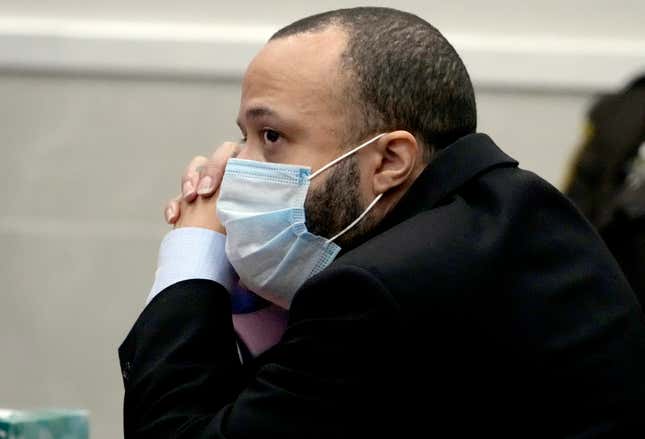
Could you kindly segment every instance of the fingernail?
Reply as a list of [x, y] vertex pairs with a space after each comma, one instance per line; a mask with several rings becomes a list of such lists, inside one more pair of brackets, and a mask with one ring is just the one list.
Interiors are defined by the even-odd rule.
[[170, 221], [174, 218], [175, 212], [174, 208], [172, 206], [168, 206], [165, 212], [166, 222], [172, 222]]
[[184, 182], [182, 189], [183, 196], [185, 197], [193, 193], [194, 189], [192, 182], [188, 180]]
[[201, 180], [199, 184], [199, 187], [197, 193], [201, 195], [208, 194], [212, 191], [213, 188], [212, 179], [210, 176], [204, 176]]

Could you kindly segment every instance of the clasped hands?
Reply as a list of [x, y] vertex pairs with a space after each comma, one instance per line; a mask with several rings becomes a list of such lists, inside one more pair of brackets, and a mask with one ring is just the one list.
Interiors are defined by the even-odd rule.
[[[240, 146], [231, 142], [225, 142], [210, 157], [200, 156], [194, 157], [186, 168], [181, 180], [181, 194], [167, 203], [165, 210], [165, 220], [176, 228], [185, 227], [201, 227], [225, 234], [226, 232], [216, 213], [216, 205], [219, 195], [219, 190], [228, 159], [237, 156], [241, 150]], [[233, 324], [238, 335], [247, 348], [251, 355], [256, 356], [268, 349], [279, 341], [286, 328], [287, 322], [287, 316], [285, 310], [275, 305], [261, 307], [254, 312], [237, 314], [233, 313]], [[234, 294], [242, 294], [243, 289], [236, 289]]]
[[202, 156], [197, 156], [192, 159], [186, 168], [181, 180], [181, 194], [168, 202], [164, 210], [165, 220], [176, 228], [185, 227], [197, 227], [209, 229], [223, 234], [227, 233], [216, 214], [216, 205], [220, 186], [228, 159], [237, 156], [240, 151], [240, 146], [232, 142], [225, 142], [208, 157]]

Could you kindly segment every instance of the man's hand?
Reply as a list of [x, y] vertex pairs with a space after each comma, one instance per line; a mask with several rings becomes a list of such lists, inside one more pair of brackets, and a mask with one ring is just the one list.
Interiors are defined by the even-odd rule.
[[169, 202], [164, 211], [166, 221], [175, 227], [201, 227], [225, 234], [225, 230], [216, 214], [216, 202], [218, 197], [214, 196], [219, 190], [226, 164], [229, 158], [237, 155], [240, 149], [239, 145], [231, 142], [226, 142], [216, 149], [210, 157], [198, 156], [193, 158], [187, 167], [181, 181], [182, 194]]

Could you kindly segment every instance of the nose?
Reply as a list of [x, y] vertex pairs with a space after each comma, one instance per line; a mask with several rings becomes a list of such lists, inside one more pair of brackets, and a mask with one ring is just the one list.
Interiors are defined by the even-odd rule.
[[265, 161], [261, 154], [258, 152], [258, 148], [254, 147], [247, 143], [240, 145], [240, 151], [236, 158], [250, 160], [261, 161]]

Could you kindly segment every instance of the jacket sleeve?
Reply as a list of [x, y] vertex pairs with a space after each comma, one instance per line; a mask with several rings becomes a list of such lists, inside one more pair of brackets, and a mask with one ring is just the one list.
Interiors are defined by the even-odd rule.
[[239, 362], [231, 320], [228, 294], [224, 288], [212, 281], [192, 280], [173, 285], [153, 300], [144, 311], [120, 348], [120, 356], [125, 385], [124, 423], [125, 437], [204, 437], [215, 438], [292, 437], [345, 437], [362, 423], [356, 404], [376, 389], [373, 382], [374, 371], [386, 369], [390, 356], [378, 355], [392, 345], [397, 331], [397, 309], [383, 285], [371, 273], [356, 267], [331, 267], [304, 285], [293, 301], [288, 328], [280, 343], [256, 359], [247, 375]]

